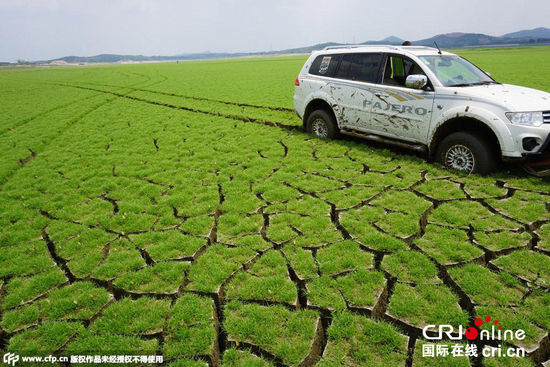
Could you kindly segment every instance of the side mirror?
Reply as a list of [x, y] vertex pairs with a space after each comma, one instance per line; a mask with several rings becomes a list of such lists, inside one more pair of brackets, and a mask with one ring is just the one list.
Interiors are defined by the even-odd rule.
[[409, 75], [406, 79], [406, 87], [416, 89], [421, 89], [427, 85], [428, 81], [427, 76], [419, 74], [414, 74], [416, 75]]

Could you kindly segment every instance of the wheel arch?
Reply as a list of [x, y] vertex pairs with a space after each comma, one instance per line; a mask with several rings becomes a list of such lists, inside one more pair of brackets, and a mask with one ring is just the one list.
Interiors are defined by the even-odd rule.
[[494, 148], [495, 151], [498, 157], [502, 157], [502, 148], [501, 143], [497, 134], [489, 125], [477, 118], [465, 116], [457, 116], [449, 119], [441, 123], [434, 132], [429, 143], [429, 152], [430, 158], [434, 157], [439, 145], [443, 139], [453, 133], [461, 131], [471, 131], [480, 134], [488, 140]]
[[303, 120], [303, 128], [307, 130], [307, 122], [312, 112], [319, 109], [327, 111], [332, 117], [338, 126], [338, 120], [335, 113], [333, 108], [326, 100], [319, 98], [315, 98], [309, 101], [305, 109]]

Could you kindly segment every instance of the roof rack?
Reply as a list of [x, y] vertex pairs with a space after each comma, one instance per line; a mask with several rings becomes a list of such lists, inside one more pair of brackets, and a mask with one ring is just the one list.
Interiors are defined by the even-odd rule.
[[340, 49], [357, 48], [377, 47], [386, 47], [394, 49], [397, 49], [396, 46], [390, 45], [373, 45], [375, 44], [367, 45], [363, 44], [359, 44], [357, 45], [344, 45], [328, 46], [323, 49], [324, 50]]
[[404, 49], [417, 50], [437, 50], [436, 48], [428, 46], [416, 45], [411, 45], [409, 46], [400, 46], [403, 47]]

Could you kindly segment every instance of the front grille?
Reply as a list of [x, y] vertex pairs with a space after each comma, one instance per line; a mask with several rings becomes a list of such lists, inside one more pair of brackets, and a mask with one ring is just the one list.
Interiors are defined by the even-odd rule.
[[546, 123], [550, 123], [550, 111], [544, 111], [543, 114], [543, 122]]

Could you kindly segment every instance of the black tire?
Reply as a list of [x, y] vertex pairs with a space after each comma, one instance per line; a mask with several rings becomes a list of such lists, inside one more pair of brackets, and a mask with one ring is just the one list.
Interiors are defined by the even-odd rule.
[[466, 131], [462, 132], [456, 132], [449, 135], [442, 140], [437, 149], [436, 160], [448, 169], [453, 169], [467, 173], [487, 174], [495, 170], [498, 164], [498, 159], [496, 151], [496, 147], [492, 146], [490, 142], [480, 134], [473, 132]]
[[331, 113], [330, 113], [325, 110], [315, 110], [309, 116], [306, 124], [308, 132], [320, 138], [327, 138], [334, 139], [339, 136], [339, 131], [335, 120]]

